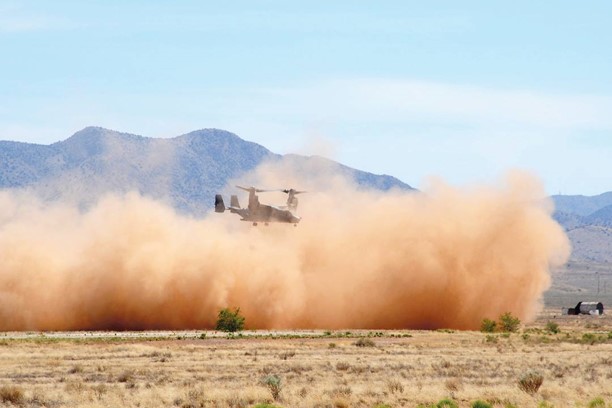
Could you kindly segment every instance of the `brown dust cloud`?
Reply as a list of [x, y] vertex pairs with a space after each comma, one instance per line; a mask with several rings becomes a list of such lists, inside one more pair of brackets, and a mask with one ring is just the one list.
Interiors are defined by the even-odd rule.
[[[434, 328], [477, 329], [482, 320], [508, 311], [527, 321], [540, 309], [543, 292], [550, 286], [550, 270], [566, 262], [571, 248], [562, 229], [551, 217], [552, 207], [538, 181], [526, 174], [512, 173], [493, 185], [455, 188], [435, 179], [419, 192], [390, 191], [385, 193], [362, 190], [339, 175], [282, 162], [262, 166], [236, 182], [267, 188], [295, 188], [309, 191], [300, 197], [299, 215], [304, 218], [298, 226], [279, 224], [253, 226], [233, 214], [208, 213], [200, 217], [180, 215], [169, 206], [134, 193], [120, 196], [106, 196], [85, 212], [72, 205], [40, 202], [30, 194], [8, 191], [0, 192], [0, 330], [213, 329], [220, 307], [240, 307], [249, 329]], [[286, 197], [281, 193], [261, 193], [260, 202], [282, 204]], [[242, 204], [246, 204], [246, 193], [238, 195]], [[228, 186], [227, 193], [239, 191]]]

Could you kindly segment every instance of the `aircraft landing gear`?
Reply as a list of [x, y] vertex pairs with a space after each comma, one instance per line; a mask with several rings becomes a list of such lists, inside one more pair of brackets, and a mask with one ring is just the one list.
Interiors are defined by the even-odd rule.
[[259, 224], [257, 222], [252, 222], [254, 223], [251, 225], [256, 226]]
[[266, 221], [264, 225], [267, 226], [270, 224], [267, 222]]

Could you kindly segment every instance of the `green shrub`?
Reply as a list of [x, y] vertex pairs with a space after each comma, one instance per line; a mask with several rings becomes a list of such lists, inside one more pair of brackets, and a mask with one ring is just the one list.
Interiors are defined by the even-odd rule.
[[545, 328], [546, 330], [547, 331], [552, 334], [556, 334], [560, 333], [559, 325], [556, 322], [548, 321]]
[[378, 404], [373, 407], [375, 408], [391, 408], [391, 406], [390, 405], [381, 403], [382, 404]]
[[536, 394], [543, 382], [543, 375], [537, 371], [529, 371], [520, 376], [518, 381], [518, 385], [521, 390], [531, 395]]
[[491, 333], [495, 332], [497, 327], [497, 323], [493, 320], [486, 318], [482, 320], [481, 327], [480, 331], [487, 333]]
[[476, 401], [471, 404], [471, 407], [473, 408], [492, 408], [492, 406], [490, 403], [479, 400]]
[[588, 408], [605, 408], [606, 406], [606, 404], [603, 398], [599, 397], [597, 397], [589, 402], [588, 404]]
[[278, 400], [279, 398], [282, 387], [281, 383], [281, 379], [279, 376], [275, 375], [269, 375], [262, 380], [262, 382], [270, 391], [274, 400]]
[[240, 313], [240, 308], [237, 308], [232, 311], [228, 308], [224, 308], [219, 311], [218, 318], [216, 325], [216, 330], [218, 330], [231, 333], [243, 330], [245, 321], [245, 319]]
[[252, 407], [255, 408], [281, 408], [278, 406], [267, 403], [260, 403]]
[[521, 322], [517, 317], [513, 316], [509, 311], [499, 316], [499, 327], [501, 331], [506, 332], [514, 332], [518, 331]]
[[448, 399], [443, 399], [439, 401], [436, 405], [436, 408], [458, 408], [458, 406], [456, 402], [451, 399], [450, 399], [446, 398]]
[[591, 333], [584, 333], [581, 340], [583, 343], [587, 343], [592, 345], [597, 341], [597, 337], [595, 334]]

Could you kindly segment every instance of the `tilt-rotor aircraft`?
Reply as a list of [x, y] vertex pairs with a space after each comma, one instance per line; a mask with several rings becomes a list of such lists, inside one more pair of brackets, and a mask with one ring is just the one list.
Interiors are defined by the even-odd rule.
[[[264, 190], [253, 187], [249, 187], [235, 186], [238, 188], [249, 192], [249, 202], [247, 208], [241, 208], [238, 199], [237, 195], [232, 195], [230, 201], [230, 206], [226, 208], [221, 194], [215, 195], [215, 212], [222, 213], [228, 210], [232, 213], [240, 214], [241, 220], [252, 222], [255, 227], [259, 222], [263, 222], [266, 226], [270, 222], [291, 223], [295, 226], [300, 222], [301, 218], [293, 213], [297, 210], [298, 200], [296, 195], [304, 193], [306, 191], [298, 191], [293, 189], [277, 190]], [[274, 206], [260, 203], [257, 193], [266, 192], [281, 191], [289, 195], [285, 206]]]

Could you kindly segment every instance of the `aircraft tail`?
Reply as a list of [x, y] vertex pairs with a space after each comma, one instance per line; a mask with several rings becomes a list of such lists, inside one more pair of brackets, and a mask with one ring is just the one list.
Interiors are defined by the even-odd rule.
[[216, 195], [215, 196], [215, 212], [219, 213], [223, 213], [225, 210], [226, 209], [224, 203], [222, 195], [218, 194]]
[[237, 195], [232, 195], [231, 198], [230, 202], [230, 206], [234, 208], [241, 208], [239, 203]]

